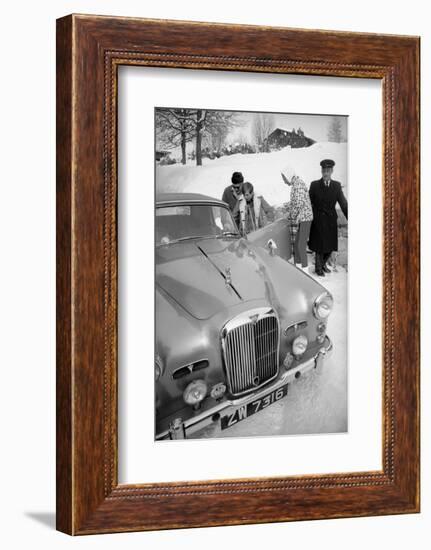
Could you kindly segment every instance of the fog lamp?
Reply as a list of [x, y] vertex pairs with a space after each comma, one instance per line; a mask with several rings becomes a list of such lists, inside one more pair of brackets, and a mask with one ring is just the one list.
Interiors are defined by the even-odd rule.
[[326, 326], [325, 322], [321, 322], [317, 325], [316, 329], [318, 333], [324, 333], [326, 330]]
[[210, 394], [212, 398], [217, 400], [222, 398], [226, 391], [226, 385], [223, 383], [216, 383], [212, 388], [210, 392]]
[[200, 403], [205, 397], [207, 393], [207, 387], [206, 383], [202, 380], [193, 380], [186, 388], [183, 394], [183, 398], [186, 403], [190, 405], [196, 405]]
[[326, 325], [324, 322], [320, 322], [317, 326], [317, 334], [318, 332], [317, 339], [318, 343], [320, 343], [324, 342], [325, 339]]
[[290, 353], [287, 353], [284, 359], [283, 364], [287, 371], [288, 370], [289, 370], [294, 360], [294, 356]]
[[308, 343], [308, 338], [304, 335], [299, 335], [293, 340], [292, 347], [292, 352], [296, 357], [301, 355], [306, 351]]

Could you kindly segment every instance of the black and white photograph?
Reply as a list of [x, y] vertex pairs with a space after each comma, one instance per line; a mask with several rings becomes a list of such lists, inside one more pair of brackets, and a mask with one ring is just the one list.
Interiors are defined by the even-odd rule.
[[347, 331], [348, 237], [348, 116], [341, 114], [231, 111], [191, 107], [159, 107], [155, 107], [155, 440], [167, 440], [347, 433], [348, 429], [347, 381], [348, 377]]

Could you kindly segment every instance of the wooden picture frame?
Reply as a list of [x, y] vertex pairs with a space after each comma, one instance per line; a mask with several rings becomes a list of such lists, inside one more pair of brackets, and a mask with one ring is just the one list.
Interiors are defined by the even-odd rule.
[[[419, 512], [419, 37], [415, 37], [156, 20], [72, 15], [57, 20], [57, 529], [69, 534], [83, 534], [407, 513]], [[381, 79], [383, 86], [384, 169], [383, 336], [383, 410], [382, 471], [251, 479], [133, 485], [118, 485], [117, 469], [117, 263], [116, 216], [117, 180], [117, 70], [120, 65], [204, 69]]]

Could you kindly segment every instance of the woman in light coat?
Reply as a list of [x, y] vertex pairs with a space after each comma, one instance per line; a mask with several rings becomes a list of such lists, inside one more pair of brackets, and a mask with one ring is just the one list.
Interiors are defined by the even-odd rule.
[[289, 166], [280, 173], [284, 182], [291, 187], [290, 201], [287, 207], [287, 217], [292, 225], [297, 225], [297, 230], [294, 245], [294, 258], [295, 264], [300, 264], [303, 269], [307, 268], [308, 262], [306, 250], [310, 231], [311, 223], [313, 219], [313, 214], [308, 189], [304, 181], [296, 174], [294, 169]]

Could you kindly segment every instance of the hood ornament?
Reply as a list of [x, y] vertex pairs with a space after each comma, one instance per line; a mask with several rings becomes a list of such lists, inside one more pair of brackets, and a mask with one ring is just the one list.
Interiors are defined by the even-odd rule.
[[228, 267], [225, 270], [225, 281], [226, 285], [231, 285], [232, 282], [231, 269], [232, 268]]
[[277, 245], [273, 239], [269, 239], [266, 246], [268, 248], [270, 255], [274, 256], [275, 254], [276, 256]]

